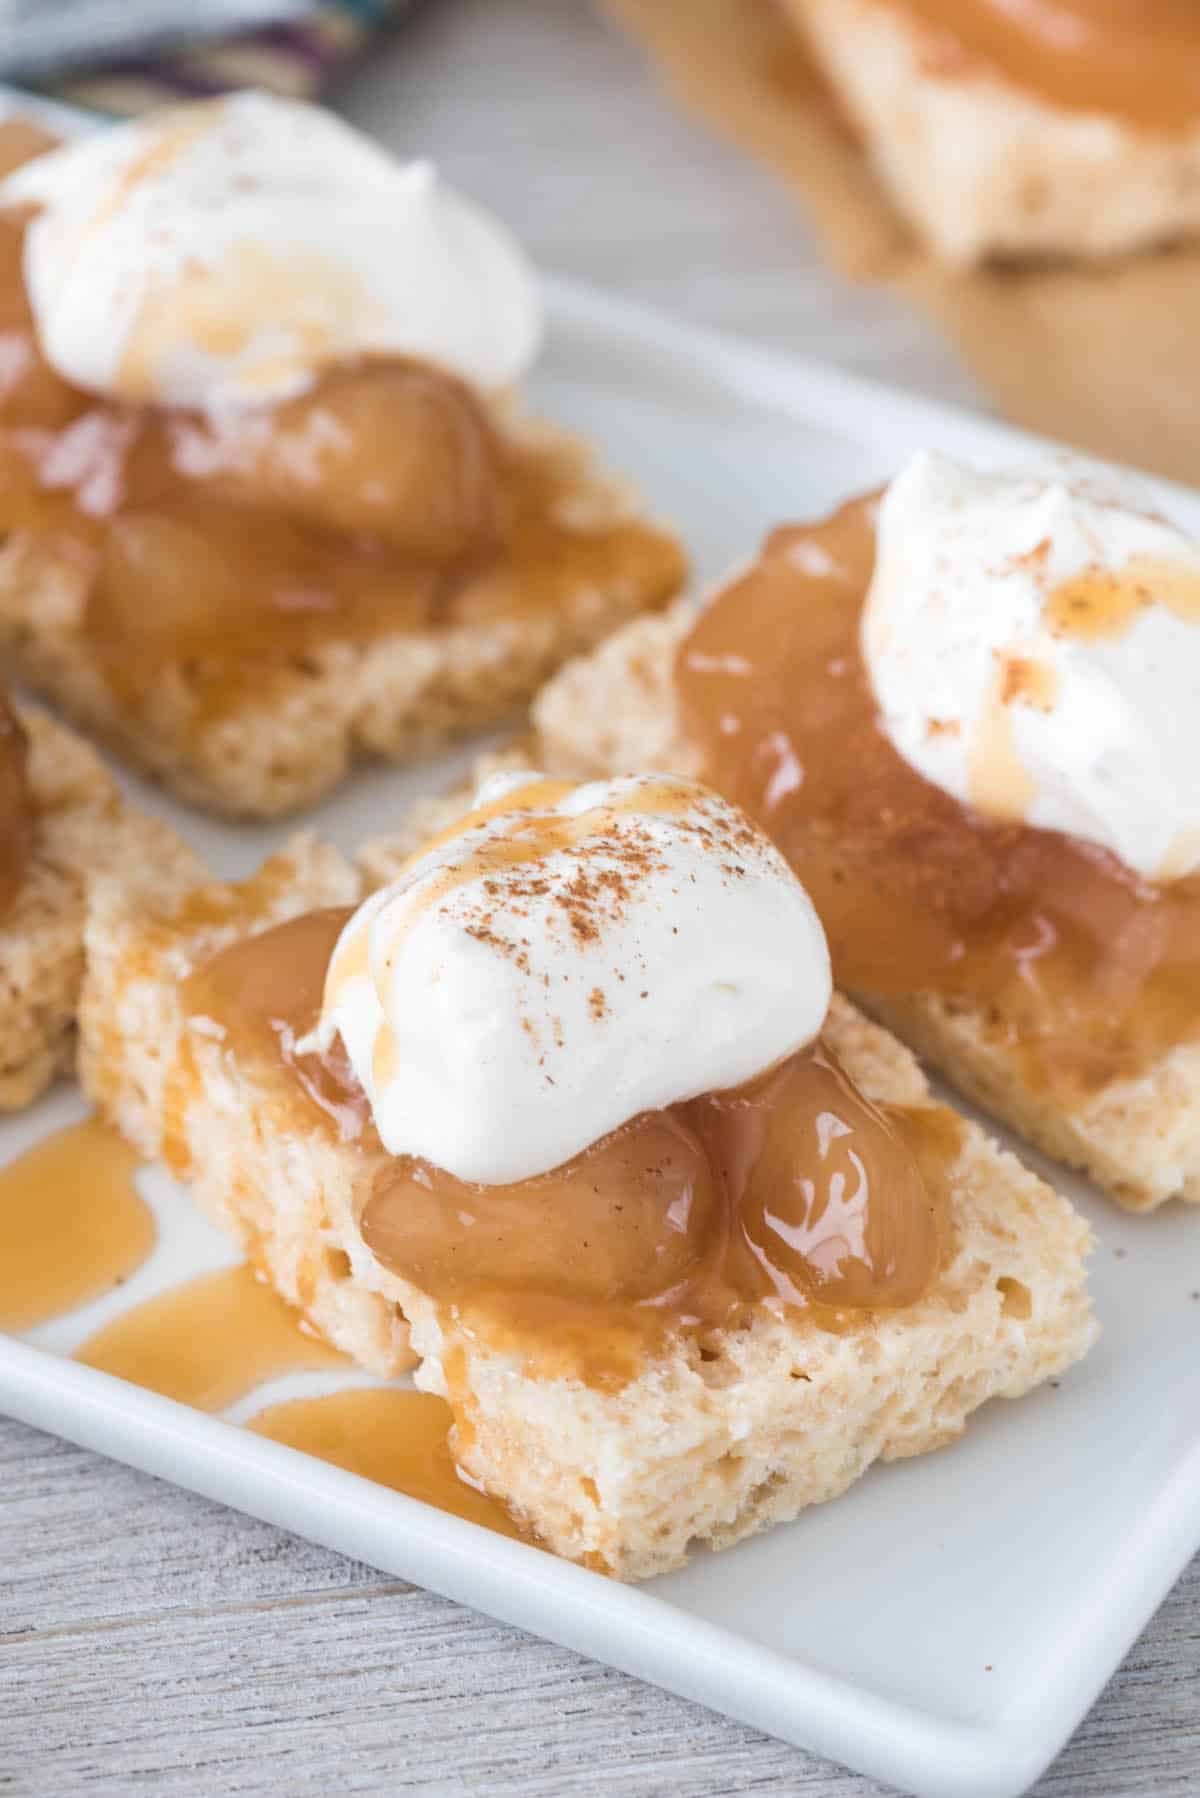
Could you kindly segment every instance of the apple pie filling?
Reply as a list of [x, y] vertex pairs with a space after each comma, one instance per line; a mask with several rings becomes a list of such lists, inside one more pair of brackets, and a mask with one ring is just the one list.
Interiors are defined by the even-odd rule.
[[[946, 1191], [959, 1148], [958, 1121], [942, 1107], [877, 1106], [861, 1093], [820, 1040], [743, 1086], [639, 1115], [551, 1173], [499, 1187], [463, 1181], [414, 1156], [387, 1157], [376, 1174], [360, 1222], [363, 1239], [381, 1263], [494, 1340], [520, 1337], [523, 1350], [601, 1382], [630, 1376], [646, 1351], [673, 1331], [703, 1332], [734, 1323], [762, 1300], [807, 1308], [821, 1328], [838, 1329], [863, 1312], [896, 1310], [916, 1304], [937, 1274], [947, 1242]], [[314, 912], [230, 946], [192, 972], [185, 995], [187, 1011], [219, 1025], [225, 1047], [281, 1127], [304, 1120], [374, 1156], [381, 1153], [369, 1106], [338, 1043], [325, 1056], [296, 1051], [318, 1016], [329, 957], [351, 913], [341, 908]]]
[[[703, 778], [746, 812], [773, 837], [810, 892], [826, 930], [838, 984], [869, 999], [931, 994], [980, 1012], [988, 1030], [1026, 1058], [1030, 1079], [1072, 1098], [1143, 1070], [1172, 1048], [1200, 1034], [1200, 874], [1158, 882], [1141, 877], [1106, 849], [1047, 829], [997, 821], [926, 780], [902, 757], [884, 732], [860, 645], [860, 621], [875, 558], [875, 501], [853, 500], [822, 523], [776, 530], [759, 561], [704, 612], [679, 650], [676, 675], [684, 731], [703, 750]], [[1105, 577], [1053, 597], [1057, 628], [1085, 637], [1125, 627], [1130, 608], [1120, 583]], [[998, 708], [975, 793], [981, 809], [1012, 760], [1003, 736], [1007, 711]]]

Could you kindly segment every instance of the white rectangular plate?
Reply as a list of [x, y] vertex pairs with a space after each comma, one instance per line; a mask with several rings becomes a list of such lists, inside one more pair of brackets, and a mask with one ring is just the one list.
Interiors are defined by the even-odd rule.
[[[844, 1498], [720, 1556], [700, 1554], [688, 1569], [637, 1590], [621, 1586], [277, 1445], [73, 1363], [65, 1354], [116, 1309], [230, 1256], [163, 1174], [143, 1176], [163, 1232], [154, 1260], [118, 1295], [20, 1341], [0, 1337], [0, 1406], [15, 1415], [589, 1654], [928, 1798], [1015, 1798], [1051, 1761], [1200, 1542], [1200, 1214], [1126, 1219], [1079, 1181], [1057, 1177], [1097, 1225], [1093, 1282], [1104, 1335], [1091, 1357], [1056, 1388], [981, 1412], [960, 1444], [919, 1460], [875, 1470]], [[534, 396], [547, 414], [587, 433], [690, 541], [701, 583], [751, 553], [770, 524], [820, 513], [848, 494], [884, 480], [911, 450], [932, 445], [986, 466], [1051, 452], [1004, 428], [671, 322], [561, 283], [550, 284], [551, 337]], [[312, 821], [347, 849], [396, 820], [413, 794], [443, 785], [461, 756], [416, 776], [377, 771], [360, 776]], [[173, 818], [225, 874], [248, 872], [285, 831], [228, 830], [137, 789], [141, 801]], [[26, 1117], [0, 1125], [0, 1161], [78, 1113], [79, 1099], [62, 1091]], [[1172, 491], [1164, 503], [1200, 531], [1200, 498]], [[320, 1383], [310, 1380], [265, 1388], [234, 1415]]]

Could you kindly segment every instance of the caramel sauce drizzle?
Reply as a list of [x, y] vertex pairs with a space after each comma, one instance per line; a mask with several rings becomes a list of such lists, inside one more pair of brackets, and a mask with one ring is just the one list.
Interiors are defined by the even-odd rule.
[[28, 780], [28, 743], [26, 734], [0, 691], [0, 925], [23, 885], [32, 850], [35, 831], [35, 810]]
[[[1142, 879], [1104, 849], [1016, 822], [996, 822], [960, 804], [909, 767], [884, 734], [859, 646], [860, 615], [875, 563], [872, 503], [857, 499], [818, 524], [773, 532], [758, 563], [711, 604], [680, 648], [675, 673], [682, 730], [702, 750], [704, 778], [767, 829], [804, 881], [824, 922], [839, 984], [870, 999], [927, 993], [968, 1001], [988, 1031], [1022, 1056], [1029, 1081], [1057, 1092], [1066, 1104], [1118, 1078], [1138, 1074], [1172, 1047], [1200, 1036], [1200, 875], [1158, 885]], [[1084, 580], [1050, 602], [1058, 629], [1083, 635], [1121, 631], [1143, 603], [1126, 584]], [[1002, 670], [983, 762], [976, 761], [976, 797], [1017, 813], [1026, 795], [1000, 712], [1014, 695]], [[1191, 584], [1175, 573], [1174, 607], [1189, 618], [1196, 602]], [[1030, 700], [1018, 670], [1016, 696]], [[1035, 674], [1033, 702], [1046, 698]]]
[[[586, 875], [589, 847], [602, 846], [621, 866], [608, 888], [613, 907], [653, 859], [637, 831], [625, 824], [632, 816], [649, 811], [660, 817], [682, 817], [699, 807], [695, 788], [660, 776], [578, 814], [557, 813], [552, 809], [576, 788], [574, 782], [534, 779], [496, 800], [476, 808], [409, 859], [408, 868], [448, 840], [462, 839], [501, 815], [511, 820], [504, 833], [463, 845], [463, 853], [432, 873], [419, 892], [409, 897], [394, 934], [407, 933], [422, 914], [439, 906], [466, 884], [490, 882], [511, 893], [501, 882], [558, 854], [577, 855], [578, 871], [571, 888], [576, 896], [565, 895], [565, 915], [576, 934], [594, 931], [601, 898]], [[369, 974], [370, 932], [362, 928], [336, 951], [330, 962], [324, 990], [326, 1006], [332, 1004], [339, 986]], [[381, 1030], [377, 1044], [378, 1074], [384, 1073], [400, 1051], [389, 1031]], [[382, 965], [389, 965], [396, 936], [378, 952]], [[487, 930], [490, 919], [482, 917], [476, 928]]]
[[1014, 695], [1006, 666], [997, 669], [987, 696], [972, 745], [968, 776], [968, 789], [972, 803], [985, 815], [1014, 822], [1024, 819], [1036, 795], [1036, 783], [1020, 758], [1015, 744], [1012, 705]]
[[510, 1537], [519, 1538], [521, 1533], [501, 1505], [465, 1480], [454, 1460], [450, 1445], [452, 1410], [442, 1398], [412, 1390], [380, 1389], [351, 1389], [322, 1397], [292, 1401], [267, 1408], [248, 1420], [247, 1428], [375, 1482]]
[[1186, 623], [1200, 625], [1200, 578], [1189, 568], [1155, 558], [1136, 557], [1122, 571], [1089, 570], [1075, 578], [1059, 583], [1047, 597], [1045, 615], [1050, 628], [1063, 636], [1092, 642], [1120, 639], [1150, 604], [1161, 604]]
[[111, 1129], [92, 1118], [54, 1133], [0, 1170], [0, 1329], [22, 1332], [91, 1301], [128, 1279], [149, 1256], [157, 1238], [153, 1215], [133, 1185], [138, 1158]]
[[76, 1358], [86, 1365], [210, 1413], [223, 1410], [260, 1384], [291, 1372], [348, 1369], [352, 1363], [318, 1336], [246, 1263], [200, 1276], [137, 1305], [94, 1334], [76, 1352]]
[[[577, 821], [527, 818], [515, 820], [513, 835], [484, 843], [441, 870], [427, 884], [418, 902], [413, 902], [407, 923], [415, 913], [429, 909], [469, 880], [516, 867], [551, 849], [584, 840], [590, 826]], [[518, 808], [553, 807], [573, 790], [573, 783], [546, 779], [526, 782], [519, 790], [472, 810], [463, 820], [443, 830], [406, 860], [405, 870], [441, 846]], [[362, 930], [339, 947], [329, 962], [323, 989], [327, 1004], [342, 984], [369, 974], [369, 932]]]
[[339, 1044], [327, 1056], [301, 1055], [296, 1046], [318, 1023], [326, 974], [339, 935], [353, 913], [353, 907], [329, 907], [301, 915], [257, 936], [243, 937], [197, 967], [187, 979], [183, 999], [189, 1015], [218, 1026], [228, 1049], [247, 1067], [265, 1066], [274, 1074], [282, 1066], [289, 1078], [272, 1080], [254, 1098], [283, 1123], [297, 1115], [310, 1122], [314, 1111], [341, 1141], [357, 1141], [366, 1148], [379, 1149], [368, 1103]]
[[[503, 439], [470, 389], [449, 374], [403, 357], [370, 357], [332, 366], [310, 390], [277, 406], [217, 423], [181, 409], [111, 403], [74, 389], [56, 375], [39, 353], [20, 263], [26, 218], [11, 211], [0, 217], [0, 531], [33, 530], [88, 574], [85, 629], [119, 703], [136, 713], [164, 667], [183, 663], [199, 723], [228, 710], [279, 670], [334, 637], [362, 641], [399, 630], [441, 629], [557, 610], [586, 587], [632, 583], [648, 605], [665, 603], [684, 578], [681, 551], [666, 535], [622, 517], [575, 529], [567, 517], [579, 483], [579, 460], [559, 446]], [[181, 319], [169, 311], [145, 321], [138, 353], [149, 369]], [[42, 147], [0, 124], [0, 163]], [[254, 258], [242, 275], [251, 288], [267, 273]]]
[[1189, 130], [1200, 120], [1200, 19], [1192, 0], [1087, 0], [947, 0], [879, 0], [903, 14], [926, 34], [926, 62], [932, 72], [961, 76], [984, 68], [1059, 108], [1115, 114], [1136, 128], [1158, 133]]

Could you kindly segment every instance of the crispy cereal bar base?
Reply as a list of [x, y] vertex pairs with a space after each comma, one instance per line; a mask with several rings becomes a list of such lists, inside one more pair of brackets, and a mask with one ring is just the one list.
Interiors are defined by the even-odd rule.
[[[365, 887], [359, 869], [305, 837], [240, 889], [210, 884], [198, 909], [194, 870], [150, 871], [140, 891], [113, 882], [97, 891], [88, 926], [89, 973], [82, 1011], [82, 1080], [95, 1101], [145, 1155], [164, 1158], [191, 1185], [196, 1200], [326, 1337], [380, 1375], [396, 1374], [418, 1359], [417, 1384], [450, 1399], [458, 1461], [553, 1551], [632, 1580], [678, 1567], [698, 1540], [719, 1548], [841, 1492], [875, 1461], [922, 1453], [957, 1437], [970, 1413], [992, 1396], [1019, 1397], [1083, 1355], [1095, 1334], [1083, 1274], [1090, 1232], [1071, 1206], [968, 1123], [952, 1182], [952, 1254], [925, 1299], [901, 1313], [869, 1315], [840, 1335], [823, 1331], [802, 1313], [760, 1308], [749, 1327], [676, 1342], [616, 1391], [540, 1374], [512, 1340], [501, 1346], [467, 1330], [418, 1288], [379, 1265], [357, 1227], [381, 1159], [344, 1146], [318, 1127], [271, 1125], [271, 1089], [278, 1070], [237, 1066], [212, 1031], [190, 1025], [180, 1002], [180, 982], [192, 966], [228, 942], [313, 906], [352, 902]], [[868, 1095], [913, 1106], [932, 1102], [913, 1056], [840, 998], [827, 1028], [837, 1054]], [[376, 843], [363, 861], [377, 879], [392, 871], [408, 845]]]

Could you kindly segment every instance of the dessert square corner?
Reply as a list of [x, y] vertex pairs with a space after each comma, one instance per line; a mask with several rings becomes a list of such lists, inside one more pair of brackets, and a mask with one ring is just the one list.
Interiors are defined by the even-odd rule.
[[[197, 885], [194, 871], [167, 869], [136, 892], [112, 882], [96, 890], [88, 928], [89, 972], [82, 1010], [81, 1076], [90, 1096], [140, 1150], [191, 1182], [194, 1199], [328, 1339], [378, 1375], [395, 1375], [418, 1361], [417, 1384], [450, 1399], [458, 1461], [547, 1548], [622, 1578], [641, 1579], [682, 1564], [697, 1541], [720, 1547], [841, 1492], [876, 1461], [921, 1453], [953, 1440], [976, 1408], [991, 1397], [1019, 1397], [1081, 1357], [1095, 1334], [1083, 1267], [1091, 1235], [1069, 1203], [963, 1120], [949, 1212], [954, 1246], [926, 1297], [904, 1312], [867, 1314], [839, 1334], [821, 1330], [800, 1313], [760, 1308], [749, 1327], [676, 1342], [616, 1388], [532, 1372], [518, 1342], [479, 1339], [417, 1287], [380, 1265], [365, 1247], [358, 1224], [382, 1156], [356, 1151], [276, 1110], [278, 1069], [245, 1063], [185, 1016], [180, 981], [216, 950], [314, 907], [353, 904], [370, 883], [361, 870], [310, 838], [298, 839], [242, 886]], [[907, 1105], [933, 1103], [914, 1059], [892, 1037], [837, 998], [827, 1028], [836, 1054], [869, 1097]], [[407, 845], [374, 844], [364, 862], [377, 882]]]
[[123, 870], [147, 861], [188, 869], [194, 879], [197, 867], [170, 826], [142, 815], [126, 802], [101, 759], [91, 747], [40, 710], [25, 707], [18, 714], [29, 741], [28, 788], [34, 812], [34, 834], [29, 863], [10, 910], [0, 920], [0, 1113], [21, 1109], [34, 1101], [57, 1077], [74, 1069], [76, 1046], [76, 1017], [84, 971], [84, 929], [89, 885], [97, 878], [121, 879]]

